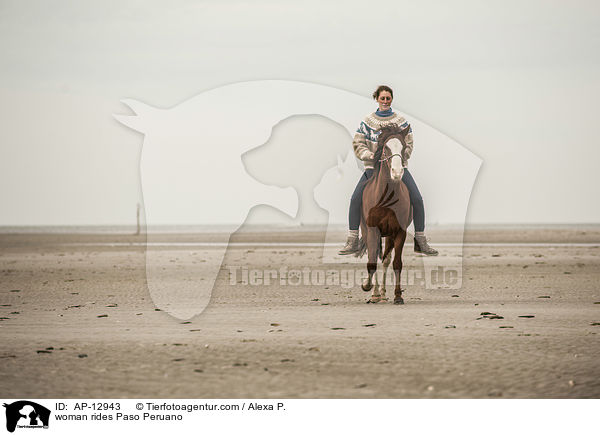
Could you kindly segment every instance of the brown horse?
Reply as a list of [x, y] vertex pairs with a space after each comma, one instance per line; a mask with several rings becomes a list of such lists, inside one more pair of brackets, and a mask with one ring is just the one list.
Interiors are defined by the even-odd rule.
[[[403, 129], [395, 125], [382, 127], [378, 140], [378, 145], [374, 159], [375, 164], [373, 174], [365, 186], [362, 197], [361, 238], [361, 249], [358, 255], [363, 256], [366, 248], [368, 255], [368, 261], [367, 265], [368, 277], [361, 286], [364, 291], [373, 290], [370, 302], [375, 303], [385, 299], [385, 285], [387, 270], [391, 260], [391, 252], [394, 248], [393, 268], [395, 273], [395, 287], [394, 304], [403, 304], [400, 276], [402, 268], [402, 252], [406, 237], [406, 231], [412, 220], [412, 211], [408, 189], [401, 180], [403, 173], [403, 165], [406, 161], [405, 154], [406, 146], [405, 137], [410, 131], [410, 125]], [[380, 290], [375, 274], [375, 287], [371, 280], [376, 272], [378, 256], [382, 259], [384, 269], [382, 286]], [[381, 239], [385, 239], [385, 252], [381, 253], [382, 244]]]

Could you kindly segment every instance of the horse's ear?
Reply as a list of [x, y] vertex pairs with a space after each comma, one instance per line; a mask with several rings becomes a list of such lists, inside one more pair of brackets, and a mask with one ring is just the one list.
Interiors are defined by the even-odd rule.
[[337, 154], [337, 166], [338, 168], [342, 168], [343, 166], [343, 162], [339, 154]]

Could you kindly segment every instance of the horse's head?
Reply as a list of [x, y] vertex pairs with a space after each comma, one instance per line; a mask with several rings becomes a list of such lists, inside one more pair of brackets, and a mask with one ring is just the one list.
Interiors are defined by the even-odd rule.
[[399, 181], [402, 177], [404, 171], [403, 164], [405, 161], [404, 152], [406, 145], [405, 139], [410, 130], [410, 124], [403, 129], [396, 125], [389, 125], [382, 128], [378, 137], [378, 147], [374, 156], [376, 170], [380, 170], [382, 167], [388, 170], [391, 178], [395, 181]]

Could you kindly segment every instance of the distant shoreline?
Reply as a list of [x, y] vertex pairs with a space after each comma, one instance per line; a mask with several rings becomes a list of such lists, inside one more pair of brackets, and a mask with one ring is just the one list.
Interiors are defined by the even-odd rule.
[[[72, 244], [111, 244], [116, 248], [124, 244], [140, 250], [142, 246], [178, 245], [195, 244], [199, 246], [228, 243], [249, 243], [256, 242], [258, 247], [261, 243], [316, 243], [343, 244], [348, 230], [343, 226], [336, 226], [329, 228], [322, 226], [252, 226], [246, 225], [236, 230], [234, 226], [189, 227], [164, 227], [152, 232], [146, 232], [142, 226], [141, 234], [135, 234], [135, 228], [125, 226], [85, 227], [0, 227], [0, 250], [6, 250], [14, 247], [35, 246], [66, 246]], [[533, 243], [576, 244], [600, 244], [600, 225], [596, 224], [534, 224], [503, 225], [468, 225], [464, 227], [456, 225], [431, 225], [426, 229], [432, 245], [440, 244], [487, 243], [493, 244], [504, 243], [529, 244]], [[412, 226], [409, 230], [408, 243], [412, 243]]]
[[[169, 225], [153, 226], [149, 232], [143, 226], [140, 234], [200, 234], [204, 233], [219, 234], [236, 232], [253, 233], [274, 232], [278, 233], [297, 232], [318, 232], [327, 228], [322, 225], [290, 225], [275, 224], [271, 225], [212, 225]], [[583, 230], [600, 231], [600, 223], [520, 223], [508, 224], [504, 223], [470, 224], [463, 225], [457, 224], [428, 224], [428, 229], [433, 232], [446, 231], [459, 231], [463, 228], [465, 232], [471, 231], [492, 230], [504, 231], [519, 230], [542, 230], [546, 231], [559, 230]], [[0, 226], [0, 234], [98, 234], [133, 235], [136, 231], [136, 227], [131, 225], [71, 225], [59, 226], [50, 225], [46, 226]], [[337, 224], [330, 226], [329, 231], [346, 231], [346, 225]]]

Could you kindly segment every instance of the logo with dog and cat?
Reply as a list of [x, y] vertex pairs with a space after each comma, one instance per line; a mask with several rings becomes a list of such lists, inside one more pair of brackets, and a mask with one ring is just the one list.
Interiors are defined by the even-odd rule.
[[21, 400], [8, 404], [2, 404], [6, 409], [6, 429], [11, 433], [15, 431], [15, 429], [47, 429], [49, 426], [49, 422], [51, 411], [45, 407], [35, 402], [25, 400]]

